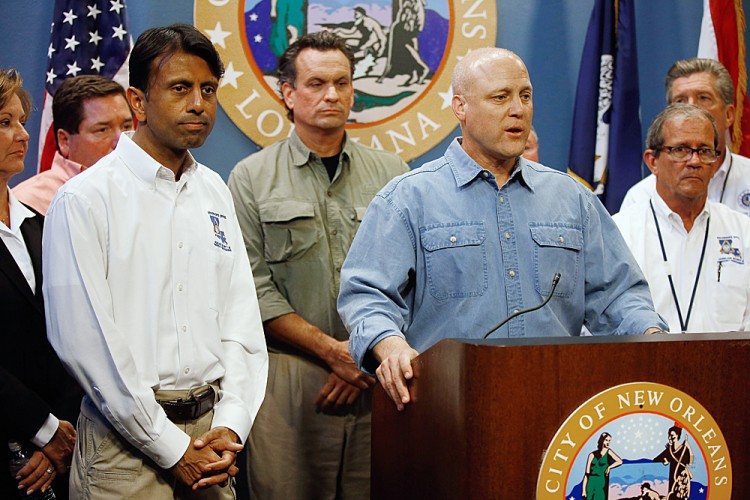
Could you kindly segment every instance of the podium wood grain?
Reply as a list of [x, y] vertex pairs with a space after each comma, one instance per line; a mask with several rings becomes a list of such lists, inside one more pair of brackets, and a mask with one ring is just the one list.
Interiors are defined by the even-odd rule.
[[729, 333], [649, 336], [505, 340], [501, 346], [497, 341], [442, 341], [415, 359], [415, 376], [411, 384], [413, 401], [400, 413], [379, 385], [376, 389], [373, 401], [372, 468], [372, 498], [393, 500], [401, 498], [460, 499], [533, 499], [544, 451], [565, 419], [591, 397], [612, 387], [630, 382], [652, 382], [670, 386], [695, 398], [715, 418], [727, 442], [733, 468], [733, 498], [746, 498], [750, 491], [750, 417], [748, 382], [750, 359], [750, 334]]

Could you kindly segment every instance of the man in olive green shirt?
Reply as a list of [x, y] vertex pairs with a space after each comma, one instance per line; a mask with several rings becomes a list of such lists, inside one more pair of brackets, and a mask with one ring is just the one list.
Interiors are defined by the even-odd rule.
[[408, 170], [406, 164], [394, 155], [359, 145], [348, 139], [344, 127], [353, 103], [352, 56], [344, 41], [329, 32], [320, 32], [302, 37], [285, 51], [279, 62], [279, 89], [295, 128], [291, 136], [239, 162], [228, 179], [252, 267], [269, 350], [269, 378], [266, 397], [248, 439], [248, 478], [252, 497], [265, 499], [350, 498], [369, 498], [370, 454], [370, 390], [374, 380], [359, 370], [348, 353], [348, 334], [336, 311], [340, 270], [365, 210], [372, 198], [390, 179]]

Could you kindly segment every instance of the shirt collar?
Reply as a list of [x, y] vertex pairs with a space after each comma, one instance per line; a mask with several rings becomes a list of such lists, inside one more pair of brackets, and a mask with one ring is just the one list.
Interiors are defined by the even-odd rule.
[[[659, 194], [655, 192], [651, 199], [655, 211], [658, 217], [659, 217], [674, 223], [678, 223], [680, 227], [684, 227], [681, 217], [676, 212], [672, 211]], [[696, 218], [693, 227], [702, 224], [704, 220], [710, 216], [710, 203], [707, 199], [702, 210]]]
[[729, 173], [729, 169], [731, 165], [732, 161], [732, 151], [727, 150], [724, 160], [719, 168], [712, 178], [712, 182], [721, 182], [720, 180], [726, 177]]
[[[457, 186], [462, 187], [468, 184], [478, 177], [496, 182], [493, 174], [480, 166], [465, 152], [461, 146], [461, 136], [452, 141], [447, 150], [445, 156], [452, 170]], [[512, 182], [516, 180], [533, 191], [533, 174], [530, 163], [521, 157], [518, 157], [515, 165], [510, 175], [508, 182]], [[487, 171], [487, 175], [482, 173]]]
[[[310, 160], [310, 156], [314, 154], [302, 141], [296, 132], [296, 130], [292, 130], [289, 138], [290, 142], [291, 156], [293, 164], [298, 167], [302, 167], [308, 164]], [[343, 144], [341, 152], [341, 160], [348, 159], [351, 154], [351, 146], [346, 133], [344, 133]]]
[[70, 178], [78, 174], [84, 170], [83, 166], [80, 164], [71, 160], [65, 158], [56, 150], [53, 161], [51, 165], [51, 170], [59, 170], [64, 173], [65, 178]]
[[[115, 150], [116, 154], [123, 160], [128, 168], [139, 178], [145, 182], [151, 184], [155, 183], [157, 178], [165, 179], [174, 181], [175, 177], [172, 170], [162, 165], [136, 144], [131, 138], [135, 131], [122, 132]], [[187, 161], [189, 165], [182, 173], [181, 178], [186, 180], [191, 177], [197, 168], [197, 163], [191, 153], [187, 151]]]
[[[19, 201], [13, 194], [12, 190], [8, 189], [10, 214], [10, 232], [18, 235], [21, 226], [25, 219], [32, 218], [36, 215], [33, 212]], [[8, 231], [0, 222], [0, 227], [4, 232], [8, 232]]]

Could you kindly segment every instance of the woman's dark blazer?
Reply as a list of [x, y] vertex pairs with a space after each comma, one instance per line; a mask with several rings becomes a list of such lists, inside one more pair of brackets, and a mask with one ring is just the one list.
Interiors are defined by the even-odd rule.
[[[36, 281], [36, 293], [33, 293], [21, 271], [4, 243], [0, 239], [0, 447], [7, 449], [7, 443], [10, 439], [26, 441], [32, 438], [43, 424], [48, 414], [52, 413], [60, 419], [69, 421], [75, 426], [83, 393], [75, 381], [69, 376], [47, 339], [42, 288], [42, 242], [43, 216], [35, 212], [35, 216], [24, 221], [20, 227], [33, 265]], [[10, 478], [10, 474], [4, 471], [4, 460], [0, 460], [0, 476]], [[6, 453], [0, 453], [0, 457], [5, 457]]]

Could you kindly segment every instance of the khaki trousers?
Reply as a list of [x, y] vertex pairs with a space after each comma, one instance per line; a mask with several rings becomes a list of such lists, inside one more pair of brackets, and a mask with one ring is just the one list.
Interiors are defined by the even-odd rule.
[[[87, 500], [102, 499], [135, 499], [164, 500], [179, 499], [202, 500], [232, 500], [236, 498], [232, 484], [223, 487], [216, 486], [195, 491], [177, 481], [170, 471], [162, 469], [116, 432], [92, 404], [86, 396], [83, 401], [77, 427], [78, 434], [70, 476], [70, 498]], [[197, 419], [176, 424], [194, 439], [209, 430], [214, 411], [210, 411]], [[187, 391], [169, 391], [179, 397], [186, 395]]]
[[269, 352], [269, 370], [266, 396], [257, 416], [244, 451], [247, 457], [250, 498], [254, 500], [366, 500], [370, 498], [371, 391], [362, 392], [355, 404], [346, 411], [336, 415], [316, 412], [314, 400], [328, 378], [329, 371], [302, 357]]

